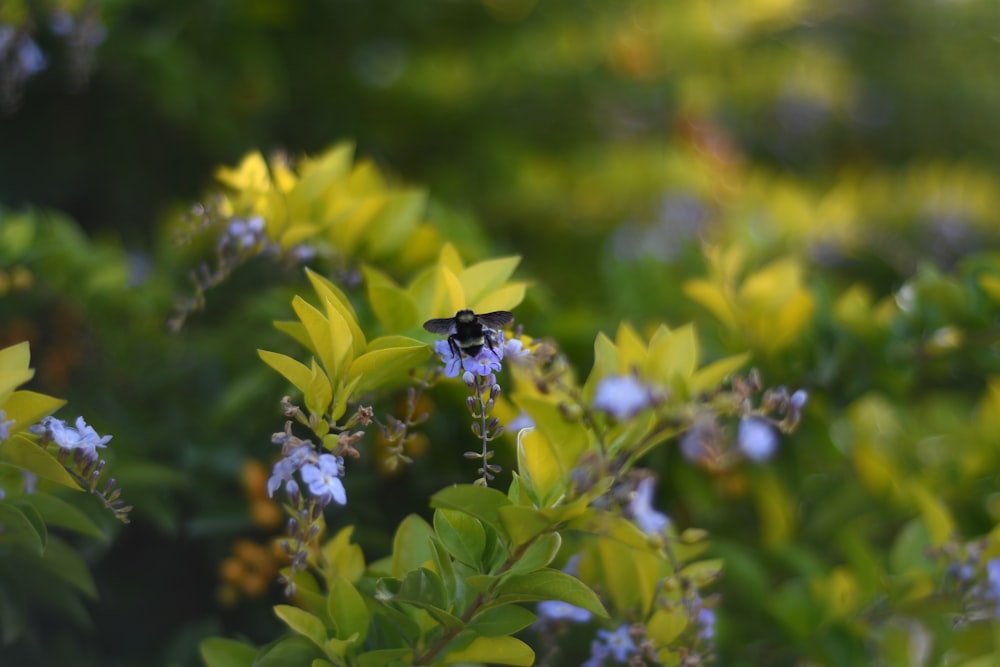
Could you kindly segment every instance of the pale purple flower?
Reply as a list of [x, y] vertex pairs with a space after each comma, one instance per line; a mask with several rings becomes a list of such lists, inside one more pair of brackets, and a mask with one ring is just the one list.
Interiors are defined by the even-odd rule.
[[302, 480], [308, 487], [310, 492], [317, 501], [329, 502], [330, 498], [342, 506], [346, 504], [346, 491], [340, 479], [343, 459], [329, 454], [321, 454], [316, 464], [308, 463], [302, 466], [300, 473]]
[[507, 424], [506, 431], [514, 433], [526, 428], [531, 428], [535, 426], [535, 424], [531, 417], [526, 412], [521, 411], [516, 417]]
[[503, 347], [491, 348], [485, 344], [482, 349], [473, 357], [463, 356], [462, 365], [465, 370], [485, 377], [502, 370]]
[[789, 399], [789, 403], [791, 407], [797, 410], [801, 410], [804, 407], [808, 400], [808, 394], [805, 390], [799, 389], [792, 394]]
[[629, 505], [629, 513], [634, 521], [646, 535], [662, 535], [671, 522], [665, 514], [654, 509], [652, 505], [655, 491], [655, 480], [651, 477], [645, 477], [640, 481], [632, 495]]
[[698, 636], [705, 641], [710, 641], [715, 637], [716, 615], [714, 610], [703, 606], [698, 612], [696, 619], [698, 627]]
[[300, 446], [293, 449], [273, 466], [272, 474], [267, 483], [267, 488], [269, 497], [273, 497], [274, 492], [281, 486], [283, 482], [287, 483], [291, 481], [293, 474], [314, 457], [311, 448], [307, 446]]
[[31, 432], [38, 434], [45, 434], [63, 450], [80, 452], [82, 457], [93, 462], [98, 458], [97, 448], [104, 448], [113, 437], [109, 435], [101, 437], [91, 426], [87, 425], [82, 416], [77, 418], [75, 427], [68, 426], [64, 421], [50, 416], [45, 418], [38, 424], [30, 428]]
[[0, 441], [7, 440], [10, 436], [10, 428], [17, 420], [5, 420], [6, 416], [7, 416], [4, 410], [0, 409]]
[[626, 662], [629, 656], [636, 651], [636, 646], [630, 634], [628, 625], [622, 623], [614, 632], [600, 628], [597, 632], [598, 638], [604, 645], [617, 662], [622, 663]]
[[995, 615], [1000, 619], [1000, 558], [991, 558], [986, 565], [987, 576], [986, 585], [986, 597], [996, 603]]
[[48, 62], [46, 57], [37, 44], [30, 37], [26, 37], [17, 45], [17, 58], [18, 62], [28, 76], [34, 75], [47, 67]]
[[434, 350], [439, 355], [444, 366], [444, 373], [446, 377], [457, 377], [462, 370], [462, 363], [461, 356], [457, 354], [447, 340], [437, 340], [434, 344]]
[[523, 342], [518, 338], [513, 338], [503, 343], [503, 357], [512, 359], [515, 362], [525, 359], [531, 355], [531, 351], [523, 346]]
[[598, 383], [595, 393], [593, 402], [594, 408], [607, 413], [619, 420], [627, 419], [653, 404], [653, 393], [649, 387], [641, 382], [633, 375], [613, 376], [605, 378]]
[[773, 426], [763, 419], [755, 417], [743, 417], [740, 422], [737, 435], [737, 446], [748, 459], [757, 462], [763, 462], [771, 458], [777, 450], [778, 439]]
[[606, 659], [611, 656], [611, 651], [607, 645], [598, 639], [591, 641], [591, 652], [590, 656], [580, 667], [602, 667]]
[[538, 603], [536, 610], [540, 621], [553, 621], [566, 620], [581, 623], [587, 622], [592, 618], [592, 614], [587, 610], [563, 601], [551, 600], [547, 600]]

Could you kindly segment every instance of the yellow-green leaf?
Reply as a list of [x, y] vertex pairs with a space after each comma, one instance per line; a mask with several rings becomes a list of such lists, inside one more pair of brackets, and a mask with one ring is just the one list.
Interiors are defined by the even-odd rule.
[[289, 605], [276, 605], [274, 609], [275, 613], [290, 629], [308, 639], [318, 647], [324, 649], [328, 636], [327, 631], [322, 622], [318, 617], [300, 608]]
[[8, 463], [22, 469], [27, 470], [43, 478], [80, 491], [79, 486], [54, 456], [23, 435], [15, 435], [0, 443], [0, 462]]
[[520, 256], [509, 256], [480, 262], [465, 268], [461, 273], [459, 277], [465, 289], [469, 303], [478, 306], [479, 301], [501, 287], [513, 274], [520, 261]]
[[309, 391], [313, 375], [309, 367], [302, 363], [286, 355], [258, 349], [258, 355], [265, 363], [284, 377], [297, 389], [304, 395]]
[[19, 390], [10, 395], [2, 406], [6, 414], [6, 420], [15, 420], [14, 424], [10, 429], [11, 434], [23, 431], [43, 418], [53, 413], [65, 404], [64, 400], [27, 390]]
[[529, 667], [534, 664], [535, 655], [532, 649], [525, 643], [513, 637], [491, 637], [479, 636], [468, 645], [458, 650], [448, 652], [443, 658], [444, 664], [463, 663], [483, 663]]

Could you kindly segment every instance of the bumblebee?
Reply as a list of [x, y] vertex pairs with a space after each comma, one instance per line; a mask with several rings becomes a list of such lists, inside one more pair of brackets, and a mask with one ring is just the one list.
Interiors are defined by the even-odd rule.
[[458, 310], [454, 317], [427, 320], [422, 327], [429, 332], [443, 335], [447, 334], [449, 347], [456, 356], [464, 355], [474, 357], [486, 346], [493, 351], [493, 341], [492, 330], [502, 328], [514, 319], [513, 314], [507, 311], [496, 311], [484, 314], [477, 314], [468, 309]]

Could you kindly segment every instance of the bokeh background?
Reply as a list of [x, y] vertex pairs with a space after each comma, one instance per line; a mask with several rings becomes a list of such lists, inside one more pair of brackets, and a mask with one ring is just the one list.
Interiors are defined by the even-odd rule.
[[[852, 454], [846, 430], [883, 435], [888, 412], [899, 426], [879, 463], [893, 475], [908, 470], [953, 509], [963, 536], [986, 534], [996, 518], [996, 433], [986, 430], [960, 436], [977, 447], [978, 465], [928, 477], [913, 463], [952, 466], [926, 453], [928, 433], [953, 439], [988, 394], [989, 375], [998, 373], [996, 302], [979, 277], [996, 273], [1000, 217], [1000, 4], [987, 0], [805, 2], [801, 0], [439, 0], [424, 2], [324, 0], [110, 0], [106, 2], [1, 0], [0, 13], [0, 341], [32, 340], [37, 389], [62, 396], [113, 440], [118, 477], [135, 508], [135, 523], [124, 530], [105, 521], [109, 539], [78, 543], [93, 571], [93, 591], [36, 609], [22, 590], [0, 600], [4, 665], [196, 665], [196, 641], [211, 634], [239, 634], [264, 643], [279, 630], [269, 606], [279, 599], [266, 565], [243, 567], [279, 527], [257, 490], [273, 455], [267, 436], [281, 427], [282, 382], [258, 362], [254, 349], [286, 345], [269, 321], [283, 318], [300, 273], [250, 263], [208, 295], [208, 307], [174, 335], [164, 325], [206, 246], [177, 244], [180, 219], [211, 190], [218, 165], [234, 165], [251, 149], [295, 158], [348, 139], [394, 183], [427, 188], [428, 216], [470, 257], [517, 253], [533, 288], [517, 319], [532, 333], [554, 337], [586, 375], [596, 331], [613, 331], [622, 318], [637, 324], [699, 322], [706, 359], [750, 349], [767, 385], [807, 386], [816, 402], [791, 451], [765, 472], [712, 474], [666, 452], [650, 463], [662, 472], [661, 501], [677, 522], [708, 528], [736, 571], [720, 587], [728, 606], [718, 637], [721, 664], [866, 664], [874, 634], [916, 636], [883, 621], [882, 566], [900, 564], [904, 526], [927, 507], [913, 495], [891, 496]], [[720, 273], [705, 247], [741, 248], [744, 274], [784, 257], [797, 269], [765, 281], [765, 292], [805, 284], [811, 303], [774, 332], [735, 331], [684, 283]], [[411, 469], [392, 477], [372, 464], [353, 473], [343, 523], [356, 522], [367, 553], [387, 549], [388, 530], [406, 513], [425, 507], [427, 494], [464, 474], [459, 458], [427, 446]], [[429, 443], [456, 430], [431, 420]], [[845, 525], [863, 536], [845, 546]]]

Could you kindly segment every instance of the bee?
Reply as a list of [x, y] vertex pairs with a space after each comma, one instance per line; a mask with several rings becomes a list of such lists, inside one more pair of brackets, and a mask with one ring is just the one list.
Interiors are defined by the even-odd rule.
[[439, 334], [447, 334], [449, 347], [454, 354], [459, 357], [463, 354], [469, 357], [475, 357], [486, 345], [492, 352], [494, 339], [491, 331], [487, 333], [486, 329], [498, 329], [513, 321], [513, 314], [507, 311], [496, 311], [484, 314], [477, 314], [468, 309], [458, 310], [454, 317], [427, 320], [422, 327], [429, 332]]

